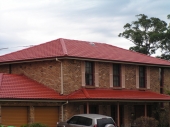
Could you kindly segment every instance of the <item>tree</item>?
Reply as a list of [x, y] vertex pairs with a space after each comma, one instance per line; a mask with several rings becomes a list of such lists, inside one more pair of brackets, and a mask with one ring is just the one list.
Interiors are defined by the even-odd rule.
[[[162, 52], [161, 56], [156, 56], [162, 59], [170, 60], [170, 24], [169, 22], [169, 26], [168, 26], [166, 31], [165, 31], [163, 39], [160, 45], [161, 52]], [[170, 14], [166, 16], [168, 17], [166, 18], [170, 19]]]
[[[149, 17], [143, 14], [138, 14], [140, 15], [137, 15], [138, 20], [137, 21], [133, 21], [130, 25], [130, 23], [128, 23], [125, 25], [124, 26], [125, 31], [121, 33], [117, 36], [122, 37], [123, 37], [131, 41], [135, 44], [135, 46], [128, 48], [131, 50], [142, 53], [148, 55], [150, 55], [155, 54], [156, 50], [160, 47], [160, 44], [162, 44], [162, 40], [164, 40], [165, 36], [165, 32], [167, 29], [167, 24], [166, 22], [154, 17], [148, 18]], [[169, 17], [170, 19], [170, 14]]]

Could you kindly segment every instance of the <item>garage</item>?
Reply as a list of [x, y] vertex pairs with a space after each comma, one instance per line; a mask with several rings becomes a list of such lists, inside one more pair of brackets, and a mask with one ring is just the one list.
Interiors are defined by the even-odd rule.
[[38, 123], [42, 123], [46, 125], [48, 125], [48, 127], [56, 127], [56, 125], [59, 120], [59, 113], [58, 109], [60, 108], [57, 107], [35, 107], [34, 112], [34, 122]]
[[27, 107], [1, 107], [1, 114], [2, 118], [1, 116], [2, 125], [6, 125], [7, 126], [11, 125], [17, 127], [21, 127], [19, 126], [27, 124], [28, 118], [27, 111]]

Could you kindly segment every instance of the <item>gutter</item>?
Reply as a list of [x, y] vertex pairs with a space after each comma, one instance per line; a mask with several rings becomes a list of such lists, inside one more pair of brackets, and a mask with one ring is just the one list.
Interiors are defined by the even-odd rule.
[[61, 63], [61, 90], [60, 94], [63, 95], [63, 66], [62, 61], [58, 60], [58, 58], [56, 58], [56, 62], [57, 61]]

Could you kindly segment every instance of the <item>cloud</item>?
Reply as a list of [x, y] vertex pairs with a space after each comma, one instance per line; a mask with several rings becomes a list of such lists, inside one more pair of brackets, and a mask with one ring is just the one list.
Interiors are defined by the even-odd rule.
[[138, 19], [134, 16], [141, 13], [145, 14], [151, 17], [157, 17], [168, 22], [166, 17], [169, 11], [170, 0], [164, 0], [164, 3], [160, 0], [144, 0], [140, 1], [134, 0], [86, 0], [82, 1], [78, 0], [36, 0], [0, 0], [0, 48], [9, 47], [8, 49], [0, 50], [1, 54], [6, 53], [6, 51], [10, 51], [11, 47], [15, 47], [28, 45], [33, 45], [42, 43], [59, 38], [64, 38], [82, 40], [107, 43], [118, 46], [127, 49], [134, 44], [123, 38], [118, 37], [118, 34], [124, 30], [123, 27], [126, 24]]

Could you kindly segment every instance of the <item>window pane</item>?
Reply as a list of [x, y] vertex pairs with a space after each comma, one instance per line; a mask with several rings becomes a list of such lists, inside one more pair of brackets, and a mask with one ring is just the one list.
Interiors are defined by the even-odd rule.
[[75, 116], [71, 118], [68, 122], [70, 124], [77, 124], [77, 123], [79, 117], [77, 116]]
[[118, 64], [113, 64], [113, 86], [116, 87], [120, 87], [120, 65]]
[[141, 88], [145, 88], [145, 67], [143, 66], [139, 66], [139, 87]]
[[85, 64], [85, 77], [86, 85], [93, 85], [93, 74], [94, 76], [93, 72], [94, 74], [93, 69], [93, 62], [86, 61]]

